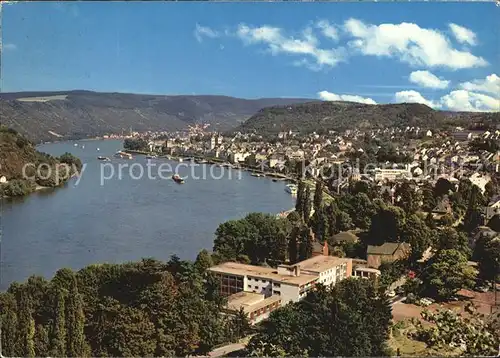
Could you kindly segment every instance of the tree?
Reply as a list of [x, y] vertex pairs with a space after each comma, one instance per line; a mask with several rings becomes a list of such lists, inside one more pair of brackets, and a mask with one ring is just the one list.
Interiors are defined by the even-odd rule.
[[300, 212], [295, 211], [291, 211], [287, 216], [288, 221], [292, 224], [294, 225], [301, 222], [302, 220], [301, 214], [298, 213]]
[[438, 251], [431, 259], [430, 258], [427, 262], [421, 276], [423, 284], [424, 292], [429, 296], [441, 300], [446, 300], [451, 298], [459, 290], [463, 288], [470, 288], [474, 286], [476, 273], [474, 269], [467, 264], [468, 260], [466, 256], [459, 251], [452, 249]]
[[475, 260], [479, 265], [479, 270], [478, 277], [484, 281], [492, 281], [494, 285], [496, 277], [500, 274], [500, 238], [497, 236], [493, 236], [482, 234], [476, 242], [473, 256]]
[[422, 209], [427, 212], [431, 212], [436, 206], [436, 200], [435, 195], [433, 191], [433, 188], [429, 185], [427, 184], [423, 186], [422, 191], [422, 199], [423, 203], [422, 205]]
[[380, 286], [385, 290], [393, 283], [400, 279], [408, 270], [408, 262], [405, 260], [397, 260], [393, 262], [382, 262], [379, 268], [381, 274], [379, 282]]
[[214, 265], [211, 255], [206, 249], [203, 249], [197, 256], [195, 263], [195, 266], [199, 273], [205, 273], [206, 270]]
[[28, 357], [35, 357], [35, 346], [34, 342], [35, 330], [35, 323], [33, 317], [33, 313], [32, 302], [30, 298], [26, 293], [25, 290], [21, 290], [19, 300], [18, 337], [18, 347], [17, 351], [19, 356]]
[[298, 260], [298, 248], [299, 238], [301, 227], [302, 226], [295, 226], [292, 230], [289, 236], [288, 243], [288, 258], [289, 262], [293, 264], [297, 262]]
[[441, 309], [435, 312], [431, 312], [427, 309], [423, 310], [421, 314], [423, 319], [430, 324], [424, 325], [417, 320], [415, 337], [424, 342], [431, 347], [454, 347], [460, 350], [459, 356], [497, 356], [500, 343], [500, 336], [495, 328], [498, 327], [499, 317], [494, 315], [488, 316], [478, 313], [474, 306], [469, 304], [466, 308], [467, 317], [454, 311]]
[[49, 337], [47, 329], [43, 325], [39, 324], [38, 324], [35, 329], [35, 335], [34, 339], [35, 347], [35, 356], [38, 357], [45, 357], [49, 356]]
[[434, 196], [437, 198], [441, 198], [446, 195], [449, 195], [451, 191], [452, 192], [454, 191], [454, 187], [452, 183], [446, 179], [444, 178], [439, 178], [436, 183], [434, 189]]
[[397, 205], [402, 208], [407, 215], [411, 215], [416, 213], [419, 208], [421, 199], [420, 195], [408, 182], [404, 182], [396, 187], [395, 196], [399, 199]]
[[317, 290], [311, 292], [301, 301], [297, 303], [292, 303], [278, 310], [272, 312], [269, 319], [262, 324], [262, 329], [251, 340], [247, 348], [252, 352], [264, 348], [260, 356], [268, 356], [275, 352], [286, 352], [286, 356], [379, 356], [387, 354], [386, 342], [389, 337], [389, 330], [391, 318], [391, 307], [388, 299], [384, 294], [379, 294], [372, 281], [366, 280], [347, 279], [339, 283], [330, 290], [320, 286]]
[[360, 180], [358, 180], [353, 183], [350, 187], [350, 192], [353, 196], [354, 195], [362, 193], [365, 194], [371, 199], [375, 198], [377, 196], [376, 189], [373, 188], [368, 182]]
[[312, 255], [313, 249], [314, 237], [312, 231], [312, 230], [305, 226], [301, 227], [300, 236], [299, 251], [298, 255], [299, 261], [302, 261], [307, 259], [311, 257]]
[[213, 251], [226, 260], [235, 260], [242, 255], [248, 256], [252, 262], [257, 264], [270, 260], [281, 261], [285, 260], [287, 253], [287, 238], [292, 226], [290, 222], [285, 218], [278, 218], [272, 215], [259, 213], [251, 213], [244, 218], [239, 220], [232, 220], [222, 224], [217, 228]]
[[487, 226], [493, 230], [497, 232], [500, 232], [500, 215], [498, 214], [496, 214], [490, 219]]
[[328, 240], [328, 235], [330, 231], [329, 227], [330, 223], [329, 224], [327, 209], [323, 206], [322, 206], [315, 211], [309, 222], [309, 226], [312, 228], [316, 238], [320, 241]]
[[304, 201], [305, 189], [306, 185], [304, 181], [300, 180], [298, 183], [297, 191], [297, 195], [295, 207], [295, 211], [302, 217], [304, 217], [303, 208], [304, 210]]
[[309, 221], [312, 207], [311, 199], [310, 194], [310, 187], [311, 186], [307, 185], [304, 193], [303, 200], [303, 207], [302, 212], [303, 214], [303, 218], [306, 223]]
[[498, 195], [499, 191], [499, 184], [497, 179], [493, 176], [489, 182], [485, 185], [485, 195], [487, 200], [490, 201], [496, 197]]
[[53, 315], [54, 317], [52, 330], [51, 335], [51, 355], [57, 357], [61, 357], [66, 355], [66, 338], [65, 315], [65, 294], [62, 288], [56, 288], [54, 296], [55, 301], [54, 304], [54, 311]]
[[335, 220], [337, 229], [336, 232], [345, 231], [351, 229], [352, 225], [352, 221], [350, 216], [346, 213], [342, 211], [338, 211], [336, 214]]
[[372, 241], [379, 244], [386, 242], [399, 242], [401, 233], [405, 223], [405, 214], [402, 209], [394, 206], [384, 206], [379, 208], [377, 212], [372, 219], [369, 233]]
[[457, 231], [453, 228], [449, 227], [438, 229], [436, 233], [434, 245], [437, 250], [448, 250], [453, 249], [458, 251], [462, 253], [465, 257], [469, 258], [471, 253], [469, 247], [468, 240], [465, 234]]
[[354, 225], [364, 230], [370, 229], [371, 221], [372, 217], [376, 214], [376, 209], [367, 194], [363, 193], [358, 193], [352, 197], [351, 204], [352, 211], [353, 212], [349, 213]]
[[247, 315], [244, 311], [242, 307], [231, 319], [230, 322], [232, 333], [231, 335], [233, 339], [239, 339], [247, 335], [251, 327]]
[[480, 208], [474, 208], [476, 209], [468, 208], [464, 218], [464, 230], [470, 234], [474, 232], [480, 226], [484, 225], [484, 216]]
[[314, 195], [313, 206], [315, 211], [317, 211], [321, 208], [322, 204], [323, 194], [323, 183], [321, 180], [317, 180], [316, 183]]
[[401, 236], [401, 241], [409, 243], [411, 248], [410, 261], [413, 263], [422, 258], [422, 254], [431, 246], [432, 240], [431, 230], [420, 217], [414, 214], [407, 219], [404, 226]]
[[469, 192], [469, 197], [467, 209], [464, 219], [464, 228], [468, 233], [472, 233], [474, 231], [480, 226], [484, 224], [484, 218], [481, 210], [481, 206], [484, 202], [484, 198], [481, 193], [480, 189], [476, 185], [472, 185], [472, 186]]
[[79, 292], [76, 278], [74, 274], [70, 284], [69, 292], [66, 301], [66, 313], [65, 317], [66, 323], [66, 342], [67, 346], [66, 350], [69, 357], [82, 357], [88, 354], [84, 332], [85, 320], [83, 309], [83, 304], [81, 296]]
[[13, 294], [8, 292], [6, 293], [0, 293], [0, 323], [2, 330], [1, 329], [2, 349], [2, 354], [7, 357], [11, 357], [18, 356], [17, 352], [18, 340], [18, 323], [17, 312], [19, 312], [17, 302]]
[[[56, 357], [75, 356], [171, 356], [205, 355], [219, 344], [229, 342], [233, 336], [246, 333], [241, 315], [234, 323], [220, 313], [227, 302], [220, 292], [219, 281], [210, 274], [202, 275], [193, 263], [174, 257], [167, 263], [146, 258], [136, 263], [91, 265], [75, 273], [67, 269], [59, 270], [50, 283], [38, 277], [32, 277], [24, 284], [13, 283], [5, 293], [0, 293], [0, 318], [2, 325], [3, 352], [13, 356], [52, 356]], [[227, 325], [239, 327], [236, 331], [226, 330]], [[255, 217], [250, 222], [255, 223]]]

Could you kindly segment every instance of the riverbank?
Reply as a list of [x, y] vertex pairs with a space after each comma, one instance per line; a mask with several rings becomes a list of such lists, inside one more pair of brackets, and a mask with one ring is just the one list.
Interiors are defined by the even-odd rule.
[[297, 183], [297, 179], [282, 173], [273, 171], [264, 171], [256, 167], [249, 166], [242, 163], [235, 164], [229, 163], [219, 158], [200, 156], [180, 156], [160, 154], [153, 152], [137, 150], [123, 149], [122, 151], [130, 154], [149, 155], [158, 155], [158, 158], [164, 158], [169, 160], [182, 162], [187, 161], [187, 162], [192, 161], [199, 164], [205, 164], [216, 165], [246, 171], [254, 174], [258, 174], [263, 177], [268, 177], [274, 179], [278, 179], [281, 181], [288, 181], [292, 183]]
[[[21, 195], [10, 196], [3, 193], [3, 190], [0, 190], [0, 199], [6, 199], [21, 198], [26, 197], [36, 192], [52, 189], [62, 188], [65, 184], [66, 184], [72, 179], [78, 176], [78, 173], [73, 173], [70, 177], [58, 185], [54, 186], [42, 186], [35, 183], [30, 183], [31, 187], [30, 191], [26, 191]], [[5, 183], [0, 184], [0, 189], [3, 189], [2, 186], [6, 186], [10, 184], [7, 182]]]

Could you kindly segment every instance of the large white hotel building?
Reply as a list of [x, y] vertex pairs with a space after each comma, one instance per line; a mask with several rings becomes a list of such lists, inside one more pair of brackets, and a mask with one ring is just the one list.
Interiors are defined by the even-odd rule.
[[235, 311], [242, 309], [248, 314], [251, 323], [256, 323], [268, 317], [270, 312], [284, 304], [298, 301], [304, 297], [318, 284], [330, 286], [352, 275], [352, 259], [330, 256], [318, 255], [293, 265], [279, 265], [277, 269], [273, 268], [250, 265], [233, 262], [226, 262], [208, 269], [219, 278], [221, 293], [228, 297], [228, 310]]

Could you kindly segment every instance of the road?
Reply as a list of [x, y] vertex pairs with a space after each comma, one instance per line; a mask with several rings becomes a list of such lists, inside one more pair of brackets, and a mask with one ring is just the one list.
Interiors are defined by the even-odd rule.
[[235, 343], [231, 344], [215, 349], [208, 354], [208, 357], [220, 357], [228, 354], [235, 351], [241, 350], [246, 347], [246, 342], [244, 343], [238, 342], [240, 343]]

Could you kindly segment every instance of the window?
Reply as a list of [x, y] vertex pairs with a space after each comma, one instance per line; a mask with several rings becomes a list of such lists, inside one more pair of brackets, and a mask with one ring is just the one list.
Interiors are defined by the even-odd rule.
[[260, 287], [256, 286], [255, 285], [255, 289], [258, 289]]
[[278, 283], [274, 283], [274, 286], [279, 288], [280, 286], [280, 284]]
[[249, 287], [251, 290], [252, 285], [248, 285], [248, 289]]
[[272, 293], [279, 295], [281, 294], [281, 292], [276, 290]]

